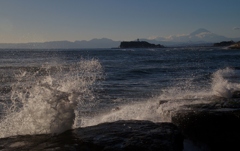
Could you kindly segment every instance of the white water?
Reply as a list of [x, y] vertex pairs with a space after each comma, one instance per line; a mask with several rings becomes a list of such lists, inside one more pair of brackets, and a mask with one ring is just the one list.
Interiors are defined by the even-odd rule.
[[[171, 122], [171, 115], [176, 111], [180, 109], [185, 105], [194, 104], [201, 102], [207, 104], [210, 97], [217, 96], [229, 98], [234, 91], [239, 91], [240, 87], [239, 83], [230, 81], [229, 79], [234, 78], [240, 79], [239, 73], [235, 72], [235, 70], [228, 68], [216, 71], [212, 75], [212, 82], [209, 88], [202, 89], [195, 85], [193, 86], [192, 80], [186, 81], [182, 84], [162, 90], [160, 87], [160, 94], [145, 101], [140, 101], [136, 103], [131, 103], [119, 106], [102, 114], [89, 116], [83, 115], [78, 115], [78, 111], [84, 103], [88, 104], [94, 97], [92, 90], [97, 79], [102, 78], [102, 68], [100, 64], [97, 60], [84, 60], [76, 64], [72, 64], [71, 67], [62, 65], [61, 66], [45, 65], [37, 71], [31, 72], [23, 71], [18, 73], [16, 76], [18, 82], [12, 86], [11, 103], [5, 104], [5, 112], [4, 117], [0, 122], [0, 138], [14, 135], [52, 133], [59, 133], [72, 128], [80, 126], [84, 127], [101, 123], [122, 120], [148, 120], [156, 122]], [[159, 101], [167, 100], [168, 103], [160, 104]]]
[[[217, 71], [212, 74], [212, 82], [209, 88], [202, 89], [197, 86], [192, 86], [191, 80], [185, 81], [184, 88], [182, 87], [182, 83], [178, 86], [169, 88], [162, 91], [159, 96], [154, 97], [142, 102], [128, 104], [120, 106], [119, 107], [101, 115], [94, 117], [82, 117], [82, 127], [94, 125], [105, 122], [110, 122], [120, 120], [149, 120], [155, 122], [171, 122], [171, 118], [175, 111], [177, 111], [181, 109], [188, 110], [188, 109], [185, 105], [197, 104], [201, 103], [208, 104], [210, 99], [215, 97], [219, 97], [230, 98], [234, 91], [240, 91], [240, 83], [231, 82], [227, 79], [231, 79], [231, 77], [236, 77], [239, 81], [240, 77], [240, 74], [233, 69], [228, 68], [222, 69]], [[160, 104], [160, 101], [167, 101], [166, 103]]]
[[[234, 69], [228, 68], [227, 68], [220, 70], [216, 71], [213, 75], [212, 84], [212, 88], [214, 95], [227, 98], [231, 98], [233, 94], [234, 91], [239, 91], [240, 89], [240, 80], [239, 82], [240, 76], [238, 71], [237, 73]], [[231, 82], [231, 79], [235, 79], [234, 78], [238, 80], [238, 81]]]
[[4, 104], [4, 118], [1, 119], [0, 124], [0, 138], [15, 135], [30, 134], [53, 133], [59, 133], [74, 127], [74, 122], [78, 121], [78, 117], [75, 113], [76, 108], [85, 102], [92, 100], [94, 96], [91, 91], [91, 87], [97, 79], [101, 77], [102, 68], [100, 64], [97, 60], [83, 60], [78, 63], [72, 64], [71, 66], [61, 65], [53, 66], [55, 65], [43, 65], [39, 70], [31, 72], [29, 71], [21, 71], [15, 76], [18, 82], [14, 83], [12, 86], [11, 102]]

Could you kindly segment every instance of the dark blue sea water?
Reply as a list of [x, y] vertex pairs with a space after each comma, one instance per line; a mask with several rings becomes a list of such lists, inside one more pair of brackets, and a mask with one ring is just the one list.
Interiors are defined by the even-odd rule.
[[[21, 134], [28, 134], [60, 132], [75, 127], [93, 125], [98, 123], [123, 119], [136, 119], [156, 121], [170, 121], [170, 117], [168, 117], [163, 113], [166, 111], [177, 110], [182, 104], [186, 104], [190, 100], [207, 101], [207, 98], [216, 96], [225, 97], [231, 97], [232, 92], [240, 90], [240, 51], [220, 48], [208, 47], [197, 47], [193, 48], [172, 48], [150, 49], [76, 49], [60, 50], [56, 49], [52, 50], [20, 50], [4, 49], [0, 50], [0, 107], [1, 117], [0, 126], [1, 128], [0, 137], [4, 137]], [[156, 104], [161, 100], [179, 100], [179, 102], [162, 108], [156, 108]]]

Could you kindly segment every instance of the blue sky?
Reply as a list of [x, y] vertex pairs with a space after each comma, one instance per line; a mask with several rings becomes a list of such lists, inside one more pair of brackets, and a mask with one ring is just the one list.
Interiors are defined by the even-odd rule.
[[73, 41], [78, 40], [90, 40], [94, 38], [109, 38], [115, 40], [133, 40], [139, 38], [146, 38], [154, 36], [166, 37], [172, 35], [188, 34], [199, 28], [204, 28], [210, 30], [211, 32], [231, 38], [240, 37], [240, 0], [0, 0], [0, 43], [42, 42], [46, 41], [65, 40]]

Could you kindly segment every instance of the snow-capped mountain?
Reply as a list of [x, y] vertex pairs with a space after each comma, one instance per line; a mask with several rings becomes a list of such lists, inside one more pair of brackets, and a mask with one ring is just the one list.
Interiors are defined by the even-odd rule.
[[231, 40], [231, 38], [229, 38], [219, 35], [213, 33], [203, 28], [201, 28], [189, 34], [184, 35], [170, 36], [165, 38], [161, 37], [158, 37], [154, 39], [150, 39], [153, 40], [160, 41], [177, 42], [182, 42], [184, 43], [189, 42], [194, 43], [199, 42], [197, 43], [202, 42], [213, 43], [215, 42]]
[[[230, 41], [232, 40], [236, 42], [240, 41], [240, 38], [229, 38], [219, 35], [213, 33], [205, 29], [201, 28], [189, 34], [173, 36], [165, 37], [158, 37], [146, 39], [139, 39], [142, 41], [146, 41], [155, 44], [160, 44], [166, 46], [174, 46], [205, 45], [213, 45], [213, 43], [224, 41]], [[17, 49], [21, 48], [28, 49], [56, 49], [60, 48], [62, 49], [66, 49], [75, 48], [73, 49], [82, 48], [108, 48], [117, 47], [119, 46], [121, 41], [115, 41], [111, 39], [106, 38], [102, 38], [100, 39], [94, 39], [87, 41], [85, 40], [72, 42], [68, 41], [51, 41], [47, 42], [25, 43], [0, 43], [0, 48], [12, 48]]]

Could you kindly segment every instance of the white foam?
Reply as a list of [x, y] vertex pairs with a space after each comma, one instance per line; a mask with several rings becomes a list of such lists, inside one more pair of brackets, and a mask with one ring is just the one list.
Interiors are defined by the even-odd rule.
[[[232, 93], [240, 88], [238, 83], [232, 83], [227, 80], [227, 77], [237, 77], [234, 70], [229, 68], [228, 68], [221, 70], [223, 69], [217, 71], [212, 74], [212, 82], [204, 84], [207, 86], [202, 87], [203, 84], [198, 84], [191, 82], [194, 80], [190, 79], [182, 81], [174, 86], [165, 89], [160, 92], [159, 96], [152, 97], [145, 101], [141, 101], [136, 103], [130, 103], [123, 105], [119, 106], [115, 109], [101, 115], [98, 115], [94, 117], [83, 117], [82, 120], [81, 126], [85, 127], [86, 126], [94, 125], [105, 122], [110, 122], [120, 120], [149, 120], [155, 122], [171, 122], [172, 115], [179, 110], [185, 110], [192, 109], [187, 106], [201, 103], [202, 104], [208, 104], [212, 98], [216, 96], [227, 97], [231, 97]], [[161, 104], [160, 101], [166, 101]], [[128, 101], [131, 102], [131, 100]]]
[[239, 72], [235, 72], [235, 70], [231, 68], [227, 68], [216, 71], [213, 75], [212, 82], [212, 88], [213, 94], [220, 97], [231, 98], [233, 94], [233, 92], [238, 91], [240, 90], [240, 84], [235, 82], [234, 83], [229, 81], [232, 77], [240, 79], [240, 77]]
[[50, 133], [59, 133], [72, 128], [79, 120], [75, 113], [77, 106], [87, 101], [90, 101], [92, 97], [91, 87], [101, 75], [102, 68], [98, 60], [84, 60], [83, 58], [81, 62], [69, 65], [59, 65], [55, 66], [47, 64], [42, 66], [40, 69], [34, 72], [21, 71], [15, 76], [18, 82], [14, 83], [12, 86], [11, 102], [6, 102], [4, 110], [4, 116], [0, 122], [0, 137], [5, 137], [15, 135]]
[[[239, 79], [239, 72], [235, 72], [235, 70], [230, 68], [222, 69], [217, 71], [212, 74], [212, 83], [206, 83], [204, 88], [202, 83], [198, 84], [192, 79], [185, 80], [171, 87], [164, 89], [159, 88], [160, 92], [159, 95], [148, 99], [144, 101], [134, 102], [127, 100], [132, 103], [125, 104], [101, 114], [79, 115], [80, 112], [76, 111], [86, 102], [87, 103], [94, 98], [90, 87], [95, 83], [96, 79], [101, 77], [101, 64], [96, 60], [84, 60], [76, 64], [71, 65], [71, 67], [57, 66], [53, 71], [52, 66], [46, 65], [40, 69], [33, 73], [24, 71], [17, 75], [18, 82], [12, 86], [11, 105], [5, 103], [5, 110], [6, 114], [0, 123], [0, 137], [5, 137], [13, 135], [26, 134], [55, 133], [59, 133], [69, 129], [81, 126], [83, 127], [97, 124], [105, 122], [110, 122], [120, 120], [149, 120], [155, 122], [171, 122], [172, 114], [176, 111], [183, 109], [187, 110], [186, 104], [187, 105], [202, 103], [207, 104], [210, 98], [216, 95], [222, 97], [230, 98], [234, 91], [240, 90], [240, 84], [228, 79], [235, 78]], [[164, 103], [159, 103], [159, 101], [167, 101]], [[26, 82], [26, 86], [22, 84]]]

